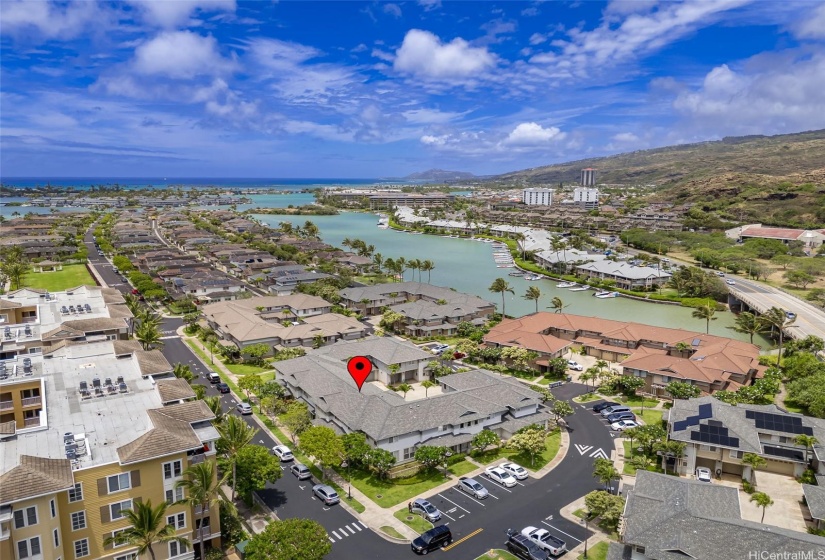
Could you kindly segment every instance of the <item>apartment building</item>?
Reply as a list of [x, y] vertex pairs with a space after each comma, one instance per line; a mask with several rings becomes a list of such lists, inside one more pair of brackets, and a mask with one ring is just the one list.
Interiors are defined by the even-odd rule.
[[366, 356], [373, 365], [372, 372], [366, 381], [377, 381], [386, 385], [393, 385], [405, 382], [411, 383], [424, 381], [428, 376], [425, 367], [433, 361], [434, 355], [421, 349], [407, 341], [389, 337], [369, 337], [354, 341], [340, 341], [334, 344], [312, 350], [309, 354], [329, 356], [345, 363], [353, 356]]
[[[207, 512], [174, 503], [185, 496], [175, 485], [189, 465], [214, 459], [218, 434], [211, 422], [215, 417], [203, 401], [194, 400], [195, 392], [168, 373], [172, 368], [158, 351], [145, 352], [133, 341], [103, 341], [95, 342], [69, 342], [47, 354], [29, 357], [30, 375], [11, 377], [0, 382], [0, 558], [54, 560], [82, 559], [133, 560], [137, 557], [134, 547], [104, 545], [104, 540], [127, 527], [122, 513], [137, 502], [168, 503], [167, 522], [175, 527], [178, 535], [196, 543], [202, 534], [206, 546], [220, 546], [220, 528], [217, 507]], [[191, 560], [194, 556], [193, 548], [172, 543], [153, 546], [157, 559]]]
[[552, 203], [553, 189], [543, 188], [525, 188], [522, 192], [522, 200], [525, 205], [532, 206], [550, 206]]

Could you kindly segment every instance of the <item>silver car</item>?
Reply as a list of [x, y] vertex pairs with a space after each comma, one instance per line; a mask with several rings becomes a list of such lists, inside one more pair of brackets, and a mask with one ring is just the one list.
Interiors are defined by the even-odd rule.
[[336, 491], [331, 486], [320, 484], [315, 484], [312, 489], [314, 495], [326, 505], [338, 504], [340, 500]]
[[441, 512], [427, 500], [423, 499], [415, 499], [410, 506], [410, 512], [419, 514], [430, 522], [435, 522], [441, 519]]
[[480, 500], [487, 498], [489, 494], [486, 488], [475, 480], [476, 479], [465, 477], [460, 477], [458, 485], [459, 489], [471, 495]]

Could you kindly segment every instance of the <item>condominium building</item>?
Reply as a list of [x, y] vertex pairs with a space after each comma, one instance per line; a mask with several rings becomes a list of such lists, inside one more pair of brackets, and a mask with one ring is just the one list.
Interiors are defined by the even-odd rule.
[[574, 190], [574, 197], [573, 199], [574, 203], [579, 205], [587, 209], [593, 209], [598, 207], [599, 201], [599, 193], [598, 189], [585, 187], [576, 187]]
[[595, 177], [596, 170], [592, 168], [586, 168], [581, 170], [581, 178], [580, 183], [582, 187], [590, 187], [594, 186], [596, 182]]
[[[183, 490], [175, 487], [189, 465], [214, 460], [218, 435], [211, 423], [215, 416], [186, 382], [171, 375], [172, 368], [159, 351], [143, 351], [136, 341], [106, 340], [95, 342], [66, 342], [59, 348], [26, 357], [25, 371], [0, 380], [0, 559], [92, 559], [131, 560], [137, 557], [135, 547], [104, 545], [105, 539], [127, 528], [123, 512], [138, 502], [169, 503], [166, 522], [174, 526], [178, 535], [196, 544], [202, 534], [206, 546], [220, 546], [220, 528], [217, 507], [207, 512], [177, 502], [184, 497]], [[154, 545], [157, 559], [187, 560], [194, 557], [193, 547], [172, 543]]]
[[522, 192], [522, 197], [523, 203], [527, 205], [550, 206], [552, 202], [553, 189], [543, 188], [525, 188]]

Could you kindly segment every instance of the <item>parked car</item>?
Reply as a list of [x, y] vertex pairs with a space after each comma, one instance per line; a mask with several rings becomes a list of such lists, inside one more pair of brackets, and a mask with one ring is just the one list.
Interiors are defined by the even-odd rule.
[[553, 535], [546, 529], [529, 526], [521, 530], [521, 534], [527, 537], [540, 548], [555, 556], [558, 556], [567, 550], [565, 541]]
[[593, 412], [600, 412], [605, 409], [614, 406], [620, 406], [620, 403], [608, 401], [604, 401], [593, 406]]
[[529, 475], [528, 471], [519, 465], [515, 463], [509, 462], [505, 462], [500, 465], [501, 468], [512, 475], [518, 480], [522, 480], [527, 479]]
[[620, 420], [611, 424], [611, 429], [615, 431], [619, 431], [620, 432], [630, 428], [634, 428], [638, 426], [637, 422], [633, 420]]
[[526, 560], [547, 560], [549, 556], [548, 552], [540, 548], [526, 536], [511, 529], [507, 529], [507, 535], [508, 537], [505, 543], [507, 550], [517, 557]]
[[491, 480], [507, 488], [517, 485], [517, 481], [514, 476], [513, 476], [502, 468], [497, 466], [492, 466], [485, 469], [485, 476]]
[[712, 478], [712, 474], [710, 469], [705, 467], [697, 467], [695, 471], [696, 479], [700, 481], [710, 483]]
[[725, 277], [725, 273], [721, 271], [717, 271], [716, 274], [719, 277]]
[[315, 484], [312, 489], [314, 495], [326, 505], [331, 505], [339, 503], [340, 499], [336, 491], [330, 486], [322, 484]]
[[449, 545], [452, 541], [452, 536], [449, 527], [445, 525], [440, 525], [425, 532], [411, 542], [411, 547], [414, 553], [424, 555], [433, 550]]
[[310, 479], [312, 476], [310, 469], [306, 466], [300, 463], [295, 462], [290, 468], [290, 472], [298, 478], [298, 480], [303, 480]]
[[609, 415], [606, 419], [611, 425], [616, 422], [624, 420], [629, 420], [636, 421], [636, 417], [634, 413], [627, 411], [625, 412], [621, 412]]
[[731, 279], [727, 279], [726, 282], [727, 285], [736, 285], [736, 284], [735, 280]]
[[230, 388], [228, 384], [224, 383], [219, 383], [216, 385], [216, 389], [221, 393], [228, 393], [230, 392]]
[[287, 462], [295, 460], [293, 454], [287, 446], [283, 445], [277, 445], [273, 447], [272, 452], [283, 462]]
[[206, 375], [208, 379], [211, 384], [216, 384], [221, 382], [221, 379], [219, 375], [215, 372], [210, 372]]
[[411, 503], [410, 512], [415, 513], [420, 515], [432, 523], [433, 523], [441, 519], [441, 512], [427, 500], [423, 499], [416, 499]]
[[238, 412], [242, 415], [249, 415], [253, 413], [253, 410], [250, 404], [246, 403], [238, 403], [237, 407], [236, 407]]
[[475, 479], [467, 477], [460, 477], [458, 485], [459, 489], [473, 496], [478, 499], [483, 499], [487, 498], [489, 494], [486, 488], [476, 481]]
[[583, 371], [584, 367], [576, 362], [576, 361], [572, 360], [568, 360], [568, 368], [573, 370], [576, 371]]
[[605, 417], [620, 412], [629, 412], [630, 408], [624, 405], [616, 405], [600, 410], [600, 414]]

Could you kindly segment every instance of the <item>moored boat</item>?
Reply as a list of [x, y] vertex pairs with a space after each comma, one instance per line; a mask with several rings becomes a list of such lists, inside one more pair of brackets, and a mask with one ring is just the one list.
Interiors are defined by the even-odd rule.
[[604, 299], [609, 298], [614, 298], [619, 296], [619, 294], [620, 293], [616, 292], [601, 291], [594, 294], [596, 298]]
[[585, 285], [586, 286], [578, 286], [570, 289], [571, 292], [586, 291], [590, 289], [590, 287]]
[[556, 285], [557, 288], [571, 288], [577, 286], [577, 283], [573, 282], [563, 282]]

